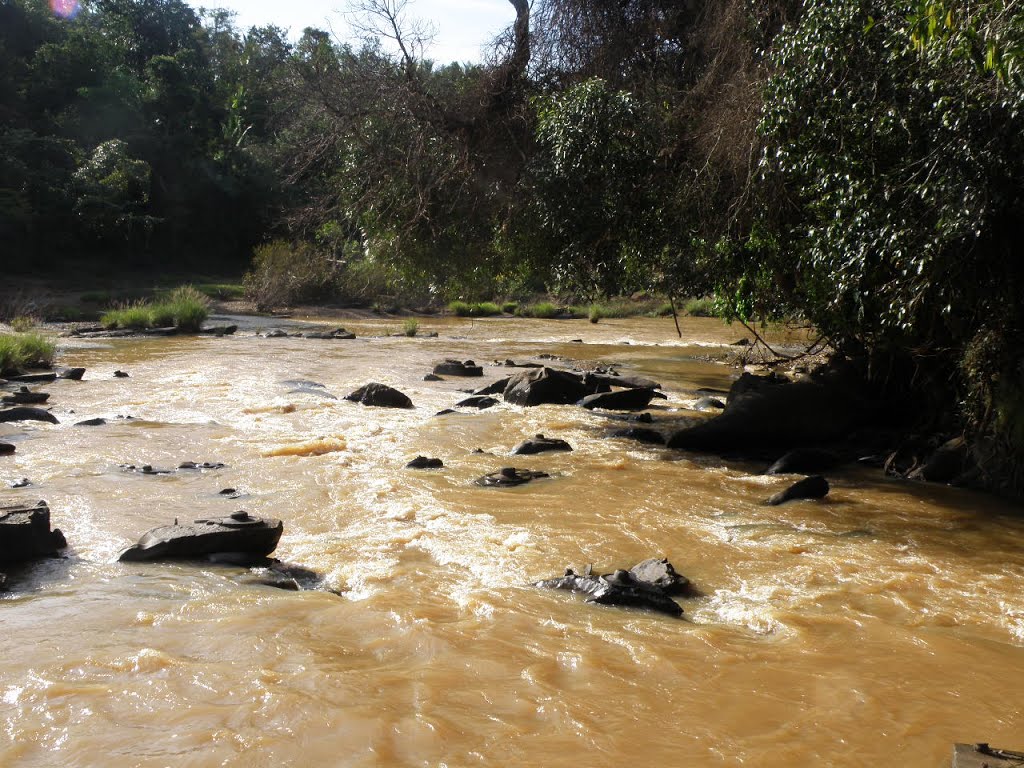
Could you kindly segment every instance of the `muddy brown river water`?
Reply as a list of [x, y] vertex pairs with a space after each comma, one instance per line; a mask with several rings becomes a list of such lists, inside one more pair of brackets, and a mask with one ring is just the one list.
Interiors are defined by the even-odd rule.
[[[0, 504], [46, 499], [71, 545], [67, 557], [14, 572], [14, 590], [0, 599], [0, 766], [246, 766], [671, 766], [943, 766], [956, 740], [1024, 749], [1024, 519], [1018, 507], [970, 492], [887, 480], [865, 469], [834, 473], [828, 499], [769, 508], [760, 502], [794, 478], [761, 476], [763, 468], [606, 438], [609, 418], [571, 406], [512, 407], [434, 417], [482, 380], [421, 381], [435, 362], [446, 357], [527, 360], [544, 353], [603, 363], [662, 381], [670, 400], [654, 402], [655, 425], [683, 417], [697, 387], [727, 388], [736, 370], [697, 359], [739, 335], [714, 320], [687, 320], [679, 341], [670, 320], [536, 321], [426, 321], [420, 327], [439, 338], [372, 338], [399, 323], [343, 322], [361, 337], [353, 341], [257, 338], [255, 320], [234, 337], [62, 342], [60, 363], [87, 367], [86, 381], [47, 385], [60, 425], [0, 425], [0, 438], [17, 443], [17, 455], [0, 458], [0, 480], [29, 477], [32, 488], [0, 491]], [[116, 557], [146, 529], [172, 520], [224, 515], [239, 509], [285, 520], [277, 557], [320, 571], [331, 589], [291, 592], [242, 582], [242, 568], [185, 564], [121, 564]], [[633, 610], [589, 606], [573, 595], [528, 586], [574, 563], [611, 571], [653, 555], [668, 557], [704, 594], [683, 600], [685, 621]], [[374, 409], [293, 390], [286, 380], [316, 381], [339, 398], [370, 380], [392, 384], [411, 396], [415, 410]], [[547, 471], [554, 477], [512, 490], [473, 486], [473, 478], [508, 465]], [[539, 432], [569, 440], [575, 451], [514, 458], [507, 454], [516, 443]], [[171, 467], [186, 461], [224, 462], [223, 470], [144, 476], [119, 470], [124, 463]], [[402, 465], [419, 453], [444, 459], [443, 471], [407, 471]], [[78, 419], [135, 416], [94, 428], [72, 426]], [[226, 486], [246, 492], [235, 501], [217, 495]], [[508, 371], [485, 366], [485, 383]]]

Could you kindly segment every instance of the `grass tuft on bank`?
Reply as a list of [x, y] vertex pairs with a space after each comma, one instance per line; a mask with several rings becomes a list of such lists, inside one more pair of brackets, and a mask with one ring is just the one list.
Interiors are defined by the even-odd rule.
[[155, 302], [139, 301], [123, 307], [109, 310], [102, 315], [100, 322], [107, 329], [118, 329], [141, 330], [152, 328], [174, 327], [183, 332], [198, 332], [209, 313], [207, 296], [191, 285], [183, 285], [169, 292], [166, 297]]
[[55, 352], [55, 344], [38, 333], [16, 333], [14, 334], [0, 334], [0, 372], [17, 370], [27, 368], [47, 368], [52, 364]]

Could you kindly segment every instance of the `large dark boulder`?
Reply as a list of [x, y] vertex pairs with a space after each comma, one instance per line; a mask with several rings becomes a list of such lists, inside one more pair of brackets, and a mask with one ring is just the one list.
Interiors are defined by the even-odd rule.
[[80, 367], [73, 367], [59, 370], [58, 374], [58, 378], [66, 380], [81, 381], [87, 369]]
[[488, 385], [474, 390], [472, 393], [475, 396], [503, 394], [509, 382], [511, 377], [506, 377], [497, 380]]
[[567, 452], [573, 450], [569, 443], [564, 440], [556, 438], [548, 438], [541, 434], [537, 434], [534, 438], [525, 440], [514, 448], [512, 452], [515, 455], [529, 455], [552, 451], [560, 451]]
[[412, 408], [413, 404], [409, 397], [390, 386], [378, 383], [370, 383], [347, 395], [344, 399], [368, 406], [396, 408]]
[[483, 373], [482, 367], [477, 365], [472, 360], [462, 361], [451, 359], [447, 359], [442, 362], [435, 365], [432, 372], [436, 375], [445, 376], [480, 377]]
[[647, 407], [655, 394], [655, 390], [651, 388], [632, 388], [612, 392], [591, 394], [579, 400], [578, 405], [588, 409], [625, 410], [629, 411], [636, 410], [641, 410]]
[[581, 376], [568, 372], [546, 367], [535, 369], [528, 369], [510, 377], [504, 391], [504, 399], [509, 403], [522, 406], [534, 406], [542, 404], [568, 404], [575, 403], [590, 393]]
[[771, 496], [766, 503], [770, 505], [780, 505], [789, 501], [800, 499], [812, 499], [823, 498], [829, 493], [830, 487], [826, 479], [818, 474], [801, 480], [784, 490]]
[[59, 529], [50, 530], [50, 511], [46, 501], [39, 501], [35, 506], [17, 505], [0, 507], [0, 563], [19, 562], [56, 555], [59, 550], [67, 546], [65, 538]]
[[872, 414], [866, 401], [851, 385], [839, 378], [806, 379], [791, 384], [774, 377], [757, 377], [744, 373], [731, 389], [727, 404], [722, 414], [703, 423], [677, 432], [667, 441], [670, 448], [699, 452], [726, 453], [752, 456], [777, 455], [794, 447], [838, 441], [869, 420]]
[[58, 419], [49, 412], [43, 409], [29, 406], [19, 406], [0, 410], [0, 423], [22, 421], [40, 421], [55, 424], [59, 423]]
[[283, 532], [283, 524], [280, 520], [251, 517], [247, 512], [241, 511], [224, 518], [202, 519], [181, 525], [176, 522], [172, 525], [156, 527], [142, 535], [138, 543], [125, 551], [120, 557], [120, 561], [145, 561], [188, 558], [203, 558], [219, 553], [239, 553], [248, 557], [259, 558], [269, 555], [276, 547]]

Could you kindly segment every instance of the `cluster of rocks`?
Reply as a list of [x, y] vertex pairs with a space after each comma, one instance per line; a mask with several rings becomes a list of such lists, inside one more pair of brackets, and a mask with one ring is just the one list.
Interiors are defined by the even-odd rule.
[[693, 596], [697, 594], [688, 579], [677, 572], [667, 559], [650, 558], [627, 570], [619, 569], [609, 574], [595, 575], [590, 565], [580, 572], [568, 567], [562, 576], [536, 582], [535, 586], [543, 588], [567, 590], [588, 595], [587, 602], [596, 604], [643, 608], [678, 617], [683, 615], [683, 609], [671, 596]]

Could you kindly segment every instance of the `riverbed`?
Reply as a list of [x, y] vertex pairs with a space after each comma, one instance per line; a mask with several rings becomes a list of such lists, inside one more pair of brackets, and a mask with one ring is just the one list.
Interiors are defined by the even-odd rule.
[[[261, 338], [275, 321], [252, 319], [234, 336], [61, 341], [59, 364], [87, 367], [85, 381], [46, 384], [59, 424], [0, 425], [0, 439], [17, 444], [17, 454], [0, 458], [0, 482], [27, 476], [32, 487], [0, 490], [0, 504], [46, 499], [70, 544], [66, 557], [12, 572], [12, 591], [0, 597], [0, 766], [450, 766], [786, 766], [945, 765], [957, 740], [1024, 748], [1024, 519], [1018, 507], [978, 493], [882, 478], [878, 470], [854, 468], [828, 474], [833, 489], [826, 499], [766, 507], [762, 501], [797, 478], [760, 475], [765, 466], [673, 451], [606, 436], [622, 423], [574, 406], [514, 407], [434, 416], [466, 395], [460, 391], [511, 373], [491, 362], [549, 355], [658, 379], [669, 398], [650, 407], [655, 429], [692, 419], [697, 388], [727, 389], [739, 371], [713, 360], [741, 334], [715, 320], [688, 318], [678, 339], [671, 319], [580, 321], [423, 319], [418, 338], [397, 337], [398, 321], [341, 321], [358, 339]], [[244, 569], [214, 565], [120, 563], [117, 556], [147, 529], [173, 520], [223, 516], [240, 509], [285, 521], [277, 557], [321, 573], [324, 589], [290, 592], [246, 582]], [[537, 589], [531, 583], [589, 563], [603, 573], [653, 556], [668, 558], [703, 594], [682, 600], [684, 620], [642, 611], [589, 605], [570, 593]], [[339, 398], [371, 380], [391, 385], [411, 396], [413, 410], [370, 409]], [[480, 488], [472, 480], [507, 465], [547, 472], [553, 477], [513, 489]], [[485, 378], [423, 382], [435, 363], [449, 356], [484, 363]], [[566, 439], [574, 451], [511, 458], [512, 446], [538, 433]], [[171, 469], [186, 461], [224, 463], [224, 469], [146, 475], [123, 471], [123, 463]], [[404, 463], [420, 454], [442, 458], [442, 470], [408, 471]], [[103, 427], [73, 426], [93, 416], [109, 420]]]

